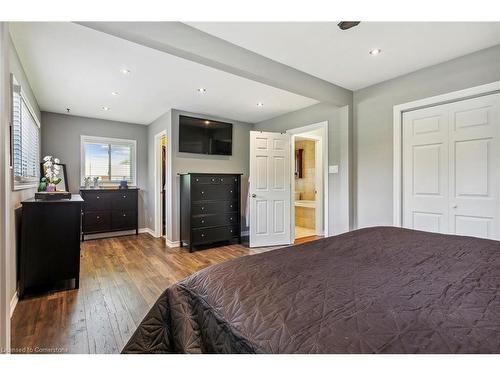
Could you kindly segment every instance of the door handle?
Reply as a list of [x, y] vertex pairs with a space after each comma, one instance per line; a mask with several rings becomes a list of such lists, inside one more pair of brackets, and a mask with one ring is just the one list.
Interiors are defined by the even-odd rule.
[[257, 195], [254, 193], [251, 195], [252, 198], [256, 198]]
[[452, 208], [456, 209], [457, 207], [458, 209], [458, 205], [454, 204], [456, 205], [452, 205]]

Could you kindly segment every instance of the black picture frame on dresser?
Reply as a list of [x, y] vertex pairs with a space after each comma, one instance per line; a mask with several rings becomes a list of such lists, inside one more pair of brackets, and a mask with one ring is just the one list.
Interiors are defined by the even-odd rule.
[[180, 173], [180, 246], [188, 246], [190, 253], [193, 249], [193, 246], [214, 244], [218, 242], [236, 240], [241, 243], [241, 174], [201, 173]]
[[81, 240], [84, 241], [86, 235], [131, 230], [135, 230], [137, 236], [139, 232], [138, 223], [138, 196], [139, 188], [117, 189], [119, 188], [104, 188], [100, 189], [81, 189], [80, 193], [84, 201], [83, 207], [82, 230]]

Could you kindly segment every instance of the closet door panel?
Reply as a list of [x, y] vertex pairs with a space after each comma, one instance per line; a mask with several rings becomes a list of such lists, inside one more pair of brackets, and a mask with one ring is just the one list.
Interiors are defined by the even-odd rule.
[[453, 233], [492, 239], [500, 239], [499, 221], [500, 191], [500, 117], [499, 113], [500, 101], [500, 94], [496, 94], [465, 100], [448, 105], [449, 110], [450, 126], [449, 136], [450, 142], [450, 214], [450, 228]]
[[403, 208], [404, 212], [403, 219], [403, 226], [412, 229], [443, 233], [448, 233], [448, 119], [446, 109], [434, 107], [406, 113], [403, 117], [403, 187], [404, 191]]

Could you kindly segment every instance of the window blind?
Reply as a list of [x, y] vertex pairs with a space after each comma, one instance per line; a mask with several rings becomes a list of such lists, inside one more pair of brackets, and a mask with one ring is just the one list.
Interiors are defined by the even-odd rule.
[[14, 84], [12, 99], [12, 137], [13, 171], [14, 189], [19, 189], [36, 186], [39, 180], [40, 158], [39, 154], [40, 150], [40, 138], [39, 134], [40, 130], [37, 122], [31, 112], [27, 102], [22, 93], [20, 86]]

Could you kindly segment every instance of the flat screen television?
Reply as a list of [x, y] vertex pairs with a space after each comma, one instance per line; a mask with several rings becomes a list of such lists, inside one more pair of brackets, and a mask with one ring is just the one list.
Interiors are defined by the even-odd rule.
[[218, 155], [232, 155], [232, 124], [223, 122], [180, 115], [179, 118], [179, 152]]

